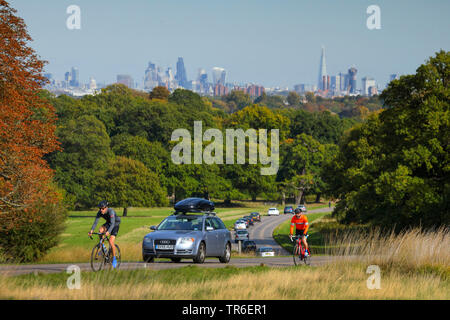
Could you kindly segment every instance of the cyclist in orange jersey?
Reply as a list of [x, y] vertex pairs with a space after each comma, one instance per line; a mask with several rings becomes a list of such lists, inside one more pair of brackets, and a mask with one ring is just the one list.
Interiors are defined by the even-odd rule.
[[295, 235], [301, 237], [302, 243], [306, 250], [304, 255], [308, 256], [309, 254], [309, 249], [307, 241], [306, 242], [308, 228], [309, 228], [308, 220], [306, 216], [302, 214], [302, 211], [298, 208], [297, 207], [294, 211], [295, 214], [291, 220], [290, 233], [290, 238], [292, 239], [294, 229], [295, 227], [296, 233]]

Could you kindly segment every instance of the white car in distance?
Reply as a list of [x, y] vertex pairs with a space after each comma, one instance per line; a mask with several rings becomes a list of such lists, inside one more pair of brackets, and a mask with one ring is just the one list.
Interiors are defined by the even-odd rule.
[[237, 230], [245, 230], [246, 228], [246, 224], [244, 220], [237, 220], [234, 225], [234, 229]]
[[260, 247], [262, 248], [258, 248], [256, 252], [257, 255], [263, 257], [274, 257], [275, 255], [275, 253], [272, 247]]
[[268, 216], [275, 215], [279, 216], [279, 210], [276, 208], [269, 208], [268, 212]]

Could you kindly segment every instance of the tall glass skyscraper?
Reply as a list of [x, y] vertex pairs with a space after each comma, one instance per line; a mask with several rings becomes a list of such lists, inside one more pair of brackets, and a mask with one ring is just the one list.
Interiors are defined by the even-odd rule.
[[72, 67], [71, 72], [71, 79], [70, 86], [75, 87], [79, 87], [79, 72], [78, 68], [74, 67]]
[[188, 84], [186, 71], [185, 69], [184, 62], [182, 57], [179, 57], [176, 66], [176, 71], [175, 80], [177, 80], [180, 86], [181, 86], [184, 88], [188, 88]]
[[318, 80], [318, 88], [319, 90], [323, 90], [327, 89], [324, 87], [324, 76], [326, 80], [327, 78], [326, 64], [325, 53], [325, 48], [326, 47], [322, 46], [322, 52], [320, 62]]
[[213, 83], [214, 85], [218, 84], [225, 85], [226, 77], [226, 70], [223, 68], [218, 67], [214, 67], [212, 71], [213, 79]]
[[349, 80], [349, 93], [356, 94], [356, 90], [357, 80], [356, 82], [357, 76], [356, 78], [357, 73], [357, 69], [354, 67], [353, 67], [348, 70]]

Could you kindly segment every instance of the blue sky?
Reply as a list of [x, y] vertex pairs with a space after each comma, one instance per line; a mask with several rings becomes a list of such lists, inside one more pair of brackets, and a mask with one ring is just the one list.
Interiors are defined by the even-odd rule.
[[[252, 82], [269, 87], [275, 86], [292, 87], [299, 83], [316, 83], [322, 44], [326, 48], [327, 70], [330, 75], [346, 71], [353, 65], [358, 69], [358, 84], [363, 76], [373, 76], [383, 87], [391, 73], [406, 74], [414, 73], [417, 67], [440, 49], [450, 50], [450, 0], [326, 0], [318, 1], [296, 0], [132, 0], [128, 1], [108, 0], [8, 0], [11, 5], [26, 22], [30, 34], [34, 40], [31, 45], [43, 59], [49, 61], [46, 69], [58, 79], [63, 79], [64, 73], [74, 66], [79, 68], [81, 81], [86, 83], [91, 76], [99, 82], [114, 82], [117, 74], [131, 74], [136, 81], [141, 81], [149, 61], [174, 71], [178, 57], [183, 56], [189, 79], [195, 79], [199, 68], [204, 68], [211, 78], [211, 69], [215, 66], [226, 68], [228, 82]], [[81, 30], [70, 30], [65, 26], [68, 15], [65, 11], [69, 5], [78, 5], [81, 9]], [[366, 25], [368, 5], [379, 5], [381, 12], [381, 30], [369, 30]]]

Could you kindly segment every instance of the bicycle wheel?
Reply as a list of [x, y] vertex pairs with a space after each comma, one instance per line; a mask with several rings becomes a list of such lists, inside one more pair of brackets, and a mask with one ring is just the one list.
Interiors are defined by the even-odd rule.
[[310, 248], [309, 250], [309, 254], [308, 256], [304, 256], [303, 259], [304, 264], [310, 266], [311, 264], [310, 256], [311, 252]]
[[104, 258], [104, 253], [100, 244], [98, 244], [92, 249], [90, 262], [92, 270], [95, 272], [100, 271], [103, 267], [105, 261]]
[[294, 247], [293, 253], [293, 257], [294, 265], [296, 266], [300, 265], [301, 261], [301, 257], [300, 250], [298, 243], [296, 243]]
[[[118, 269], [120, 267], [121, 261], [121, 254], [119, 246], [116, 243], [115, 245], [116, 251], [115, 258], [116, 256], [117, 265], [116, 269]], [[111, 257], [108, 262], [109, 262], [110, 266], [112, 266], [112, 251], [110, 247], [109, 253], [109, 257]]]

